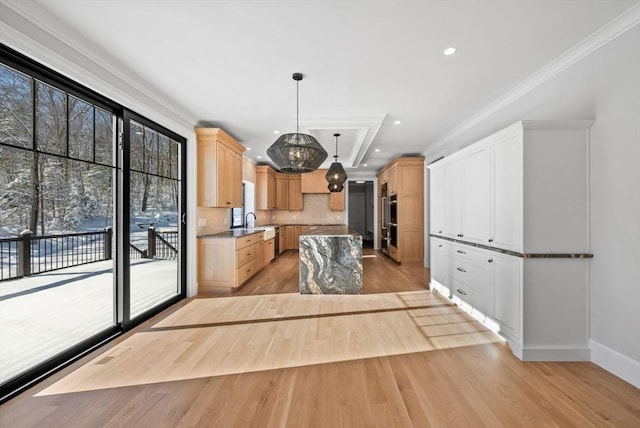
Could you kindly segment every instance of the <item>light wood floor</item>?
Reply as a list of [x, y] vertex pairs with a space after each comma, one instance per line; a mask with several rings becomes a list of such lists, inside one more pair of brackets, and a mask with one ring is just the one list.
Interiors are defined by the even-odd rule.
[[230, 297], [202, 296], [184, 301], [1, 406], [0, 426], [85, 427], [280, 427], [396, 427], [463, 426], [512, 427], [527, 426], [640, 427], [640, 391], [591, 363], [523, 363], [513, 356], [504, 342], [444, 298], [425, 289], [429, 272], [418, 266], [398, 266], [381, 256], [364, 259], [364, 296], [302, 296], [297, 293], [297, 252], [288, 252]]

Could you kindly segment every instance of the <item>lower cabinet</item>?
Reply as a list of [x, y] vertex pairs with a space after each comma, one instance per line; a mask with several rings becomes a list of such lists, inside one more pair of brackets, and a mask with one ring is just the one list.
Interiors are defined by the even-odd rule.
[[205, 292], [228, 291], [240, 286], [266, 265], [274, 257], [274, 238], [264, 242], [263, 232], [236, 238], [228, 237], [198, 238], [198, 289], [199, 293]]
[[499, 334], [506, 339], [514, 355], [525, 361], [589, 361], [587, 297], [588, 259], [572, 258], [552, 258], [522, 257], [437, 238], [431, 238], [431, 288], [438, 291], [478, 319], [497, 325]]

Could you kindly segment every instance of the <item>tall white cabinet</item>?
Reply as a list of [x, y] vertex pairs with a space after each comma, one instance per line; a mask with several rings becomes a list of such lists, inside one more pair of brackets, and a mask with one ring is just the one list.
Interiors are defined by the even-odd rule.
[[588, 223], [588, 157], [589, 131], [592, 121], [521, 121], [430, 165], [431, 219], [431, 287], [486, 317], [496, 321], [515, 355], [524, 360], [589, 360], [587, 311], [589, 246]]

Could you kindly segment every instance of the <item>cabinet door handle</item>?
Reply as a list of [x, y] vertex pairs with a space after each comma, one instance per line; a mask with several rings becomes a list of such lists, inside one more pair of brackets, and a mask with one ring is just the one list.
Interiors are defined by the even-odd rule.
[[461, 250], [457, 250], [457, 253], [463, 254], [467, 254], [466, 251]]
[[488, 259], [488, 263], [493, 263], [493, 259]]
[[455, 290], [460, 294], [465, 295], [466, 297], [467, 293], [466, 292], [460, 289]]
[[232, 203], [230, 202], [226, 202], [226, 205], [230, 205]]
[[461, 272], [465, 273], [468, 272], [464, 269], [460, 267], [457, 267], [457, 270]]
[[493, 242], [493, 238], [489, 238], [488, 241], [489, 242]]
[[444, 232], [441, 230], [439, 230], [438, 233], [441, 234]]
[[456, 235], [459, 237], [463, 237], [465, 235], [461, 234]]
[[439, 244], [438, 247], [440, 248], [444, 245], [441, 244]]

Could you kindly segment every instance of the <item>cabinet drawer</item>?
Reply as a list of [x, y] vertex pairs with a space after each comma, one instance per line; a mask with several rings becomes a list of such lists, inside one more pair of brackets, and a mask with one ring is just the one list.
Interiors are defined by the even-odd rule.
[[453, 287], [452, 292], [453, 296], [458, 298], [463, 301], [466, 305], [461, 305], [461, 307], [469, 312], [477, 312], [482, 314], [486, 314], [487, 302], [487, 293], [473, 288], [457, 281], [453, 281]]
[[239, 250], [248, 246], [256, 243], [259, 241], [263, 240], [263, 233], [261, 232], [250, 235], [242, 237], [236, 239], [236, 249]]
[[257, 271], [256, 260], [253, 260], [238, 268], [237, 272], [238, 286], [240, 285], [252, 276]]
[[451, 261], [450, 270], [453, 279], [471, 287], [475, 289], [484, 291], [487, 287], [486, 281], [487, 277], [487, 270], [485, 264], [480, 264], [460, 258], [456, 253]]
[[474, 262], [478, 264], [484, 264], [486, 257], [484, 251], [476, 248], [465, 245], [457, 244], [451, 244], [451, 250], [461, 262], [469, 261]]
[[251, 261], [255, 260], [257, 251], [256, 245], [252, 245], [241, 249], [236, 252], [237, 260], [237, 266], [240, 267], [246, 264]]

